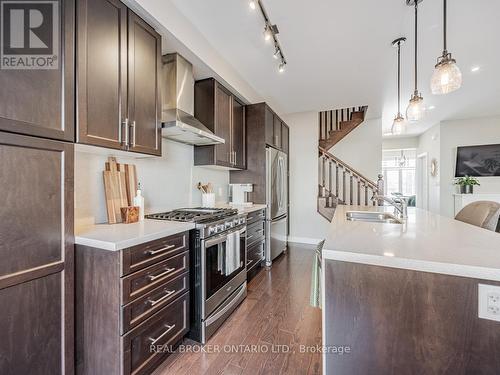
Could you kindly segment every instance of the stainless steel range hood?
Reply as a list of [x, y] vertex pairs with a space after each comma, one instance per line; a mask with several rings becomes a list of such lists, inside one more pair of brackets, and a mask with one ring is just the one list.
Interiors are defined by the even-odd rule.
[[162, 137], [186, 144], [199, 145], [208, 145], [225, 143], [224, 139], [217, 136], [198, 120], [194, 116], [194, 78], [192, 65], [188, 61], [178, 54], [174, 53], [163, 56], [162, 81]]

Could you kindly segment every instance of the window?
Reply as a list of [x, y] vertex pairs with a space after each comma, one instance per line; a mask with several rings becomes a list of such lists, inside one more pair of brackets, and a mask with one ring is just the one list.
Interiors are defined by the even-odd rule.
[[393, 149], [389, 150], [383, 150], [382, 161], [382, 169], [384, 177], [385, 187], [385, 194], [390, 195], [394, 193], [399, 193], [405, 196], [411, 196], [415, 195], [416, 149]]

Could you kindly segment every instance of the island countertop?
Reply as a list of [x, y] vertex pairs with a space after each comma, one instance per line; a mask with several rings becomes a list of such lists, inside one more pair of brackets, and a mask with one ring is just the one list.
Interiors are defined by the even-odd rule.
[[384, 211], [392, 213], [393, 208], [389, 206], [379, 207], [351, 206], [338, 205], [327, 236], [322, 258], [342, 261], [422, 271], [490, 280], [500, 281], [500, 233], [493, 232], [426, 211], [418, 208], [408, 208], [408, 218], [404, 224], [389, 224], [347, 220], [346, 211]]
[[145, 219], [146, 220], [130, 224], [99, 224], [83, 226], [75, 229], [75, 244], [88, 246], [105, 250], [116, 251], [172, 235], [190, 230], [194, 228], [194, 223]]

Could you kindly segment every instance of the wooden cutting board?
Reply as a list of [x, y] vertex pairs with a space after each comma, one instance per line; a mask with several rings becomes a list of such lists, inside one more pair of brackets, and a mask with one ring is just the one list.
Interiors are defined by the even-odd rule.
[[125, 169], [124, 165], [121, 165], [116, 162], [116, 158], [110, 156], [105, 164], [105, 171], [103, 171], [106, 200], [106, 205], [108, 216], [108, 222], [111, 224], [121, 222], [121, 208], [129, 206], [129, 203], [127, 193], [127, 182]]
[[137, 188], [137, 181], [136, 166], [132, 164], [125, 164], [125, 171], [126, 185], [127, 197], [129, 206], [133, 206], [134, 204], [134, 198], [136, 194]]
[[120, 206], [121, 202], [119, 189], [118, 182], [118, 173], [111, 171], [103, 171], [104, 183], [106, 198], [106, 204], [108, 216], [108, 223], [113, 224], [121, 221], [121, 215]]

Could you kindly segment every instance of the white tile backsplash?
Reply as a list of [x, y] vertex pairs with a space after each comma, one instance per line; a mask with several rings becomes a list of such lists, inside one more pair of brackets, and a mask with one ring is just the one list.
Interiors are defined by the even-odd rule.
[[[137, 169], [138, 179], [141, 184], [145, 201], [145, 213], [165, 211], [181, 207], [201, 206], [201, 193], [197, 190], [196, 186], [199, 181], [213, 184], [217, 202], [226, 202], [228, 197], [229, 171], [193, 166], [193, 146], [182, 144], [163, 139], [163, 156], [155, 158], [134, 158], [133, 154], [125, 157], [117, 156], [117, 162], [135, 164]], [[98, 153], [86, 150], [75, 152], [75, 226], [88, 224], [103, 223], [107, 221], [103, 179], [102, 174], [107, 157], [113, 155], [113, 150], [109, 150], [109, 155], [102, 154], [102, 150]]]

